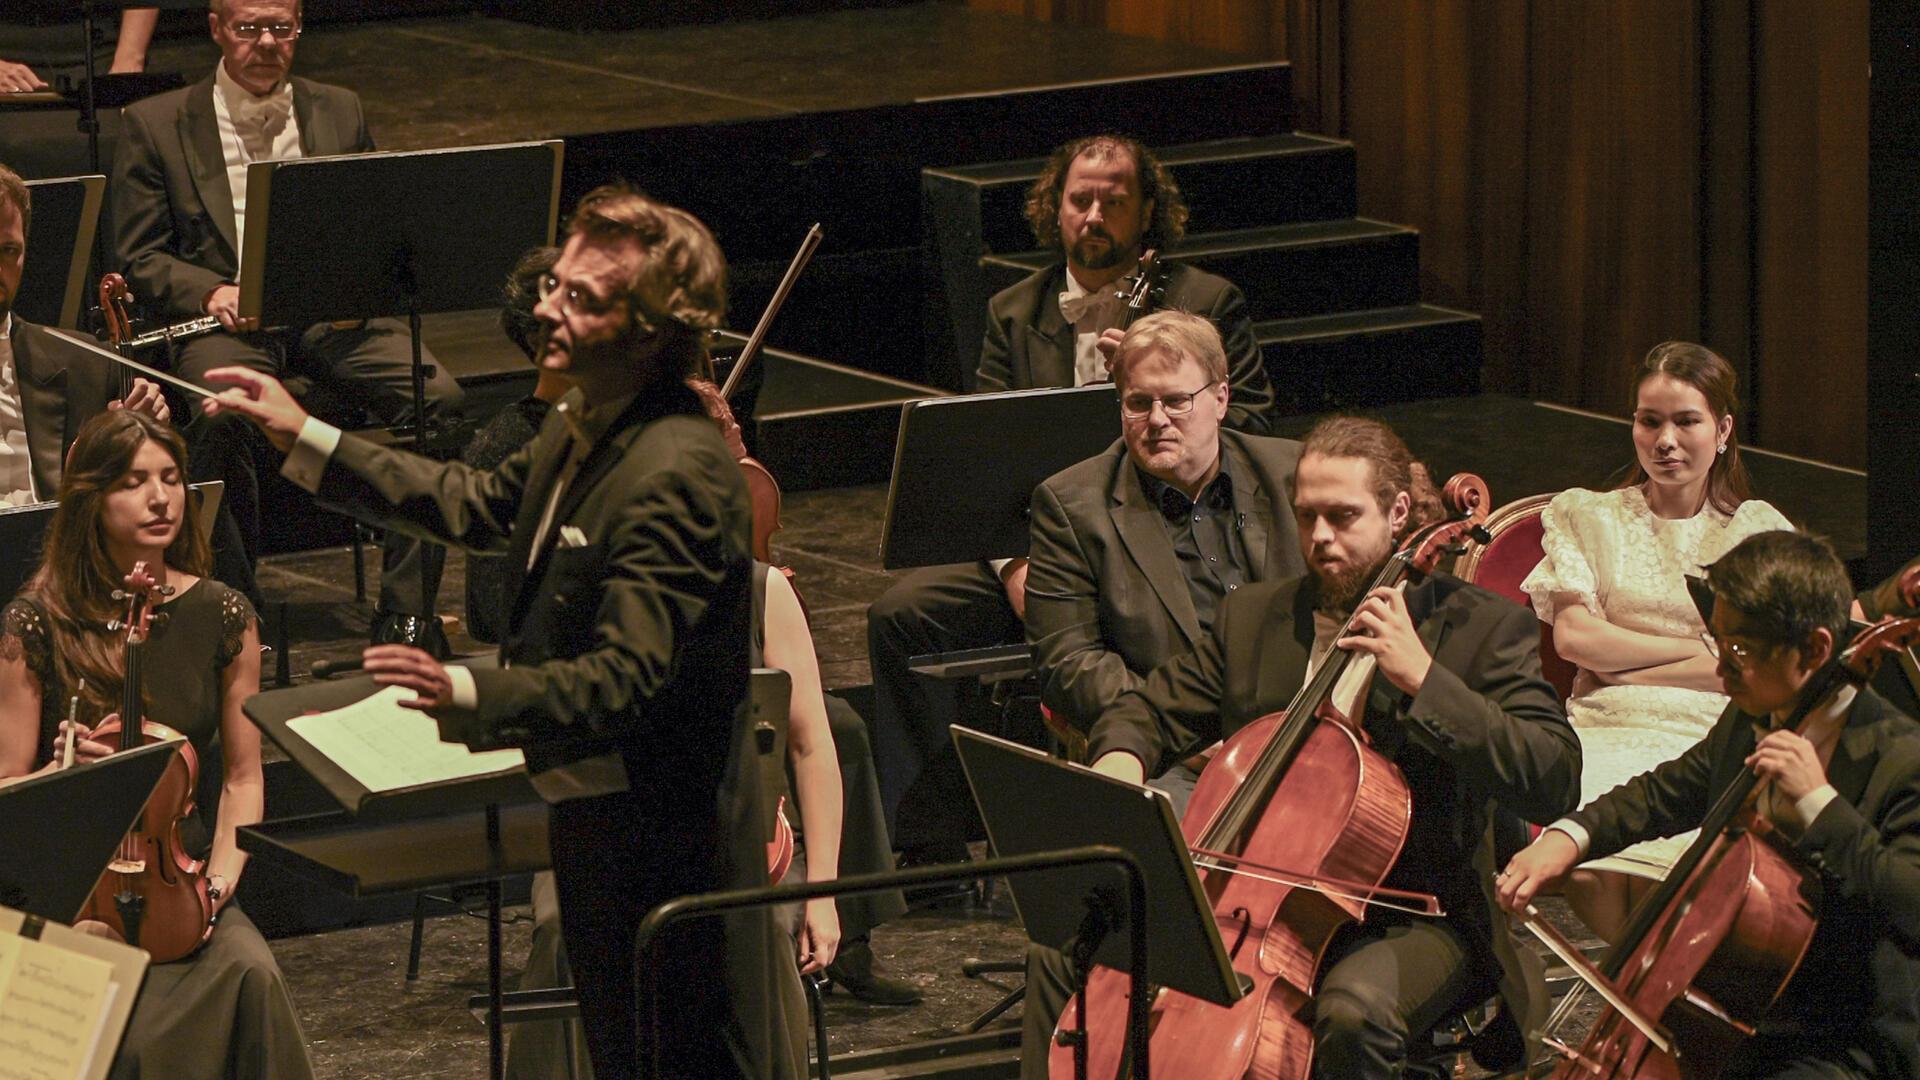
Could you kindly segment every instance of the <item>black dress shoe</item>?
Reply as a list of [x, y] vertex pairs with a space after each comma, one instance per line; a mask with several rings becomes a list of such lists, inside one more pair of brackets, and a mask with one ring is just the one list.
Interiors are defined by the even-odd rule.
[[832, 984], [841, 987], [858, 1000], [869, 1004], [903, 1006], [919, 1004], [923, 999], [923, 993], [911, 984], [879, 973], [868, 938], [846, 940], [832, 963], [825, 968], [825, 974]]
[[451, 652], [450, 645], [438, 617], [424, 617], [406, 614], [376, 611], [370, 634], [370, 644], [404, 644], [425, 650], [437, 659], [446, 660]]

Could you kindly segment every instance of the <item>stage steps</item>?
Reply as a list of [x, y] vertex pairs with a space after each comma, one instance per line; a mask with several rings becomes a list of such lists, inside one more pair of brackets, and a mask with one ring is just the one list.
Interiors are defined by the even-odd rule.
[[[1302, 133], [1266, 134], [1154, 148], [1180, 185], [1191, 214], [1187, 236], [1161, 255], [1224, 276], [1243, 291], [1283, 413], [1312, 412], [1478, 392], [1483, 355], [1481, 325], [1476, 315], [1421, 303], [1417, 230], [1357, 215], [1352, 144]], [[1045, 159], [928, 168], [921, 174], [928, 222], [922, 259], [942, 281], [924, 326], [931, 363], [970, 384], [985, 329], [987, 303], [993, 294], [1060, 260], [1058, 250], [1034, 250], [1024, 214], [1025, 193], [1044, 170]]]

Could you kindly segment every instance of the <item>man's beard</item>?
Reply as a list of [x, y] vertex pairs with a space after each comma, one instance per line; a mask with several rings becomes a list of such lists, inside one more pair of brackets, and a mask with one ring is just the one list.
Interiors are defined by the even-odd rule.
[[1343, 615], [1352, 611], [1368, 590], [1389, 556], [1390, 551], [1365, 564], [1350, 564], [1341, 570], [1330, 573], [1314, 568], [1313, 573], [1317, 584], [1316, 610]]
[[[1115, 242], [1111, 236], [1103, 232], [1099, 233], [1088, 232], [1072, 246], [1073, 262], [1088, 270], [1105, 270], [1135, 257], [1134, 249], [1123, 248]], [[1104, 251], [1089, 252], [1085, 239], [1097, 236], [1108, 241]]]

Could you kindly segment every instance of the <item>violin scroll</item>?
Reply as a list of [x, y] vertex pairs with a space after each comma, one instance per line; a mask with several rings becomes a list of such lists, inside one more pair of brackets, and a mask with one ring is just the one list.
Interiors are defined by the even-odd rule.
[[117, 346], [126, 344], [132, 337], [130, 309], [133, 297], [130, 288], [122, 275], [116, 272], [103, 275], [99, 285], [99, 304], [109, 341]]

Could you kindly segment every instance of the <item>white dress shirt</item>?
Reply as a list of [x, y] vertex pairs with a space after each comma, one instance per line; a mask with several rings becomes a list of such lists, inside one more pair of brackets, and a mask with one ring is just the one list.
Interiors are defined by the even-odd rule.
[[11, 343], [12, 318], [9, 314], [0, 320], [0, 505], [23, 505], [36, 501], [18, 374]]
[[244, 239], [247, 166], [255, 161], [286, 160], [302, 158], [298, 121], [293, 112], [293, 94], [290, 82], [284, 79], [274, 91], [258, 97], [229, 77], [224, 62], [216, 66], [214, 108], [235, 215], [234, 228], [237, 260], [244, 258]]
[[1069, 267], [1066, 273], [1067, 288], [1058, 295], [1063, 316], [1075, 329], [1074, 386], [1080, 386], [1110, 381], [1105, 359], [1097, 348], [1097, 343], [1103, 331], [1118, 327], [1126, 307], [1124, 299], [1109, 285], [1096, 292], [1091, 292], [1080, 284]]

